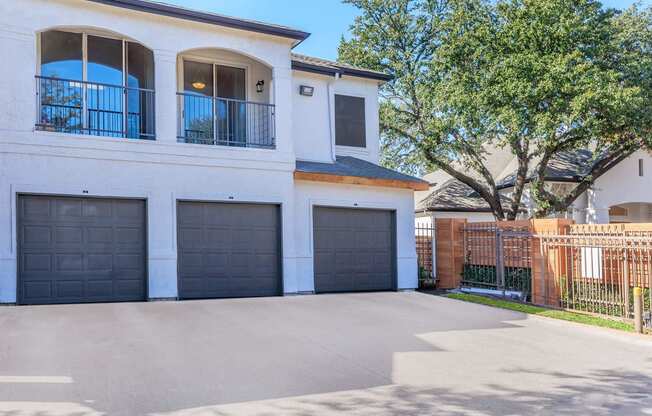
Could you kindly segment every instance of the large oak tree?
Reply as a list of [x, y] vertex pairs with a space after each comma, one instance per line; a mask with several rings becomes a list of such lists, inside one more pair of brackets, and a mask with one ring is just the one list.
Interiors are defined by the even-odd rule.
[[[421, 166], [442, 170], [470, 187], [487, 202], [498, 219], [514, 219], [519, 212], [524, 192], [529, 188], [538, 208], [535, 215], [542, 216], [563, 211], [603, 173], [638, 149], [650, 146], [652, 139], [652, 12], [634, 6], [624, 12], [606, 9], [596, 0], [344, 0], [360, 9], [360, 13], [351, 28], [352, 39], [340, 41], [339, 56], [340, 61], [384, 71], [395, 78], [381, 87], [381, 126], [385, 164], [410, 171]], [[546, 167], [559, 153], [590, 148], [595, 155], [584, 178], [565, 193], [552, 192], [545, 180]], [[508, 149], [518, 161], [512, 190], [507, 200], [497, 189], [496, 180], [486, 167], [489, 147]]]

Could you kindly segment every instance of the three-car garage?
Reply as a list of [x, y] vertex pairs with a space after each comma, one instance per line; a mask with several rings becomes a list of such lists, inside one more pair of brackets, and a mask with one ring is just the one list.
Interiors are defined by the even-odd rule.
[[[148, 299], [147, 240], [147, 201], [142, 199], [78, 197], [42, 195], [17, 195], [18, 283], [18, 304], [30, 304], [141, 301]], [[176, 201], [177, 290], [179, 299], [191, 299], [274, 296], [283, 294], [281, 205], [270, 204], [185, 201]], [[396, 290], [396, 222], [395, 211], [315, 206], [312, 211], [314, 291], [318, 293], [389, 290]]]

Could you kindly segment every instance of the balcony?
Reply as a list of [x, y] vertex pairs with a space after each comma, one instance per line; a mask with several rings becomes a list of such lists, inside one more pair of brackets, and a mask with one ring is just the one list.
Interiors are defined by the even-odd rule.
[[217, 97], [211, 97], [189, 93], [178, 93], [179, 121], [178, 141], [186, 143], [270, 149], [275, 148], [275, 106], [271, 104]]
[[110, 137], [155, 140], [154, 110], [155, 100], [154, 89], [134, 88], [101, 83], [36, 76], [37, 121], [35, 126], [36, 130]]

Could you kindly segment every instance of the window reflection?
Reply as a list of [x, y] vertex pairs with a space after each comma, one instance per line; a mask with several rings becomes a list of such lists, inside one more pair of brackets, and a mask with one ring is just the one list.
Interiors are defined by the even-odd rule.
[[49, 31], [41, 34], [41, 72], [37, 83], [39, 95], [40, 117], [37, 128], [57, 131], [105, 136], [154, 139], [154, 65], [152, 52], [139, 44], [123, 40], [87, 34], [58, 31]]

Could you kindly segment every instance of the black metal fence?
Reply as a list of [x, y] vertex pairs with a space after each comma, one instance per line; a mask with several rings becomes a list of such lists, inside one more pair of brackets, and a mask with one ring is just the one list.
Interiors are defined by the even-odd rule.
[[39, 130], [101, 136], [155, 140], [155, 95], [154, 90], [74, 80], [36, 76], [37, 121], [35, 128]]
[[420, 224], [419, 223], [415, 225], [415, 238], [418, 266], [418, 271], [419, 287], [426, 287], [434, 284], [435, 274], [436, 271], [435, 266], [435, 229], [434, 225], [428, 223]]
[[261, 148], [275, 148], [275, 106], [270, 104], [223, 98], [217, 98], [185, 93], [177, 93], [180, 114], [179, 123], [178, 140], [182, 142], [200, 144]]

